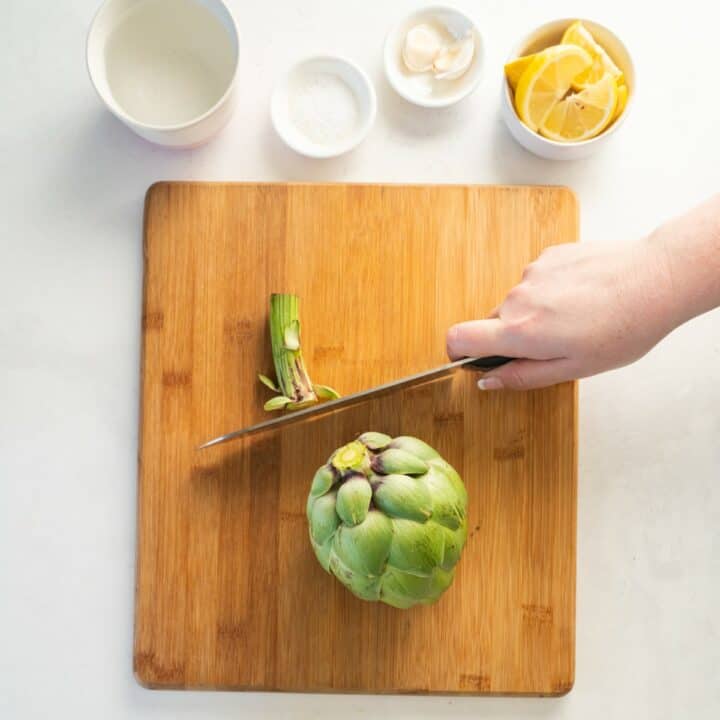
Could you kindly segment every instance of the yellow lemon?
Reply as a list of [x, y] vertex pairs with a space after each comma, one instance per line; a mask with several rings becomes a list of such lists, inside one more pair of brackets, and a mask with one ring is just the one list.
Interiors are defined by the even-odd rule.
[[531, 54], [533, 55], [521, 56], [503, 66], [509, 84], [513, 91], [515, 90], [520, 79], [523, 73], [536, 56], [536, 54]]
[[521, 120], [533, 131], [537, 131], [551, 110], [567, 93], [574, 79], [581, 73], [592, 65], [592, 58], [588, 52], [576, 45], [565, 44], [550, 47], [536, 54], [522, 74], [518, 82], [515, 95], [515, 106]]
[[572, 94], [554, 105], [539, 128], [540, 133], [550, 139], [560, 142], [578, 142], [592, 138], [602, 132], [615, 117], [618, 99], [618, 90], [615, 78], [606, 74], [600, 81], [578, 93]]
[[606, 74], [610, 74], [619, 85], [623, 80], [623, 74], [602, 46], [598, 44], [590, 32], [579, 20], [570, 25], [564, 33], [561, 42], [567, 44], [572, 44], [582, 48], [589, 53], [593, 61], [590, 67], [573, 80], [573, 86], [576, 90], [580, 90], [596, 83]]

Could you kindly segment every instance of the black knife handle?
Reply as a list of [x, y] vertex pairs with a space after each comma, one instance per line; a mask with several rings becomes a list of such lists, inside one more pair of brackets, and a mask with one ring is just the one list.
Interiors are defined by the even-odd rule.
[[502, 356], [489, 356], [476, 359], [464, 366], [469, 369], [485, 370], [486, 371], [499, 367], [515, 359], [513, 358]]

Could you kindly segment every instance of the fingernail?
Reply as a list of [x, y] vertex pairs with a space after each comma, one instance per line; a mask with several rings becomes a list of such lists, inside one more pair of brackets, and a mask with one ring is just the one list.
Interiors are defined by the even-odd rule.
[[484, 390], [498, 390], [503, 389], [503, 384], [501, 379], [496, 377], [485, 377], [478, 380], [477, 385], [479, 389]]

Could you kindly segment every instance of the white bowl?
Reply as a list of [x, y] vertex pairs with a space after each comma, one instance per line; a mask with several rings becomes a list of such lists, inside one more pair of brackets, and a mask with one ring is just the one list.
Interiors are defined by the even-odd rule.
[[98, 94], [110, 111], [141, 137], [158, 144], [173, 147], [193, 147], [206, 142], [226, 124], [232, 113], [239, 54], [238, 30], [232, 15], [223, 0], [105, 0], [97, 12], [88, 31], [86, 57], [89, 76]]
[[[353, 149], [367, 136], [375, 120], [377, 109], [376, 93], [370, 80], [363, 70], [349, 60], [338, 56], [315, 56], [300, 61], [289, 70], [274, 90], [271, 101], [271, 121], [278, 135], [290, 148], [303, 155], [314, 158], [327, 158], [339, 156]], [[310, 83], [327, 81], [327, 76], [339, 79], [352, 94], [357, 112], [357, 119], [353, 127], [345, 134], [335, 137], [330, 134], [326, 140], [321, 141], [300, 130], [294, 119], [292, 107], [294, 94]]]
[[[625, 121], [633, 103], [636, 91], [635, 68], [628, 50], [618, 37], [607, 28], [593, 21], [581, 19], [583, 23], [608, 53], [624, 74], [628, 89], [628, 97], [627, 104], [622, 114], [608, 129], [591, 139], [574, 143], [562, 143], [548, 139], [532, 131], [520, 119], [513, 104], [513, 93], [505, 77], [503, 75], [501, 106], [502, 116], [512, 136], [526, 149], [536, 155], [550, 160], [573, 160], [583, 158], [592, 154], [609, 141], [612, 136], [617, 133]], [[508, 56], [506, 63], [521, 56], [537, 52], [551, 45], [559, 43], [564, 30], [578, 18], [566, 18], [552, 21], [541, 26], [525, 37]]]
[[[406, 17], [390, 30], [384, 45], [384, 68], [389, 83], [399, 95], [408, 101], [419, 106], [430, 108], [439, 108], [453, 105], [469, 95], [480, 83], [484, 50], [483, 39], [476, 23], [465, 14], [454, 8], [442, 5], [434, 5], [419, 9]], [[454, 80], [435, 80], [431, 73], [414, 73], [407, 69], [402, 58], [402, 51], [407, 33], [412, 27], [432, 19], [441, 23], [457, 38], [463, 37], [468, 31], [472, 33], [475, 43], [475, 52], [471, 65], [462, 76]]]

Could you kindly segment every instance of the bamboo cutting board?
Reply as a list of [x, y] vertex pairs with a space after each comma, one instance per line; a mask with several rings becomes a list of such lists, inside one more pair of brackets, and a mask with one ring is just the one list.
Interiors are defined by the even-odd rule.
[[[450, 323], [486, 315], [519, 279], [523, 268], [548, 245], [577, 239], [577, 201], [567, 189], [538, 187], [326, 185], [159, 183], [151, 187], [146, 198], [141, 435], [139, 466], [137, 575], [134, 665], [137, 680], [148, 687], [353, 692], [563, 694], [574, 680], [576, 519], [576, 390], [573, 384], [527, 393], [480, 393], [471, 372], [372, 401], [302, 425], [199, 452], [194, 448], [211, 437], [265, 418], [261, 405], [269, 393], [256, 379], [257, 372], [272, 373], [266, 317], [270, 292], [294, 292], [300, 295], [304, 353], [312, 378], [347, 394], [446, 362], [444, 335]], [[433, 445], [462, 475], [468, 487], [470, 531], [454, 584], [436, 605], [403, 611], [357, 600], [317, 564], [307, 537], [305, 502], [314, 471], [335, 448], [370, 429], [392, 434], [415, 434]]]

